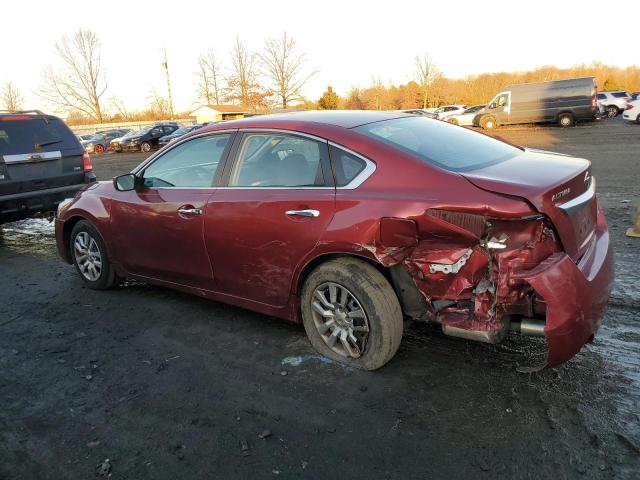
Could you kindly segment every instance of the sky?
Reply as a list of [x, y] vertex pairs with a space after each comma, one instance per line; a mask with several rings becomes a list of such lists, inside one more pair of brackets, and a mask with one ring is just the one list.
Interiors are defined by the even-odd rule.
[[[628, 24], [638, 7], [633, 0], [612, 3], [610, 15], [602, 2], [571, 0], [502, 1], [350, 0], [294, 1], [261, 0], [186, 2], [157, 0], [93, 2], [65, 0], [55, 1], [9, 0], [2, 4], [0, 84], [10, 80], [20, 91], [28, 108], [52, 109], [33, 93], [41, 82], [43, 67], [55, 63], [53, 47], [56, 40], [81, 28], [96, 31], [102, 43], [102, 64], [109, 85], [103, 99], [118, 98], [131, 110], [144, 108], [152, 88], [166, 95], [166, 84], [161, 64], [163, 47], [167, 52], [175, 111], [188, 110], [194, 106], [197, 81], [194, 74], [198, 55], [211, 47], [227, 67], [233, 42], [237, 36], [253, 51], [261, 50], [265, 38], [281, 36], [285, 29], [307, 56], [307, 69], [317, 71], [302, 91], [310, 99], [317, 100], [329, 84], [343, 96], [351, 86], [368, 86], [374, 77], [384, 82], [405, 83], [413, 77], [415, 55], [428, 52], [444, 75], [455, 78], [492, 71], [521, 71], [545, 65], [564, 67], [596, 61], [623, 67], [640, 63], [637, 35]], [[620, 20], [619, 28], [613, 31], [605, 27], [605, 19]]]

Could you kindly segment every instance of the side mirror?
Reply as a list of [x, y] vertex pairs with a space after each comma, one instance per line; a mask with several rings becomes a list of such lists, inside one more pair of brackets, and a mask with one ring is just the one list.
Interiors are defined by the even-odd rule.
[[130, 191], [136, 189], [137, 178], [134, 174], [130, 173], [114, 177], [113, 181], [115, 189], [119, 191]]

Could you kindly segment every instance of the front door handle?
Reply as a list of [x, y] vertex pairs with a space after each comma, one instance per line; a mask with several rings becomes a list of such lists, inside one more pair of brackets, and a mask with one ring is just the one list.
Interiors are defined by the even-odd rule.
[[315, 217], [317, 217], [321, 214], [318, 210], [310, 209], [306, 209], [302, 210], [290, 210], [286, 211], [286, 215], [291, 216]]
[[203, 211], [199, 208], [187, 207], [181, 207], [178, 209], [178, 213], [185, 216], [195, 216], [202, 215]]

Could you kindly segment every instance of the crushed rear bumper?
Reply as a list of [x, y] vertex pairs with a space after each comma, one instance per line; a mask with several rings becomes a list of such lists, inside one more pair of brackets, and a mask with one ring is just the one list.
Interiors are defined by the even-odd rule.
[[606, 307], [613, 284], [614, 276], [613, 253], [605, 218], [602, 212], [599, 208], [596, 230], [590, 247], [577, 264], [563, 252], [554, 253], [533, 269], [516, 276], [530, 284], [546, 302], [546, 325], [544, 330], [548, 347], [548, 365], [555, 366], [565, 362], [578, 353], [584, 344], [592, 340], [605, 313]]

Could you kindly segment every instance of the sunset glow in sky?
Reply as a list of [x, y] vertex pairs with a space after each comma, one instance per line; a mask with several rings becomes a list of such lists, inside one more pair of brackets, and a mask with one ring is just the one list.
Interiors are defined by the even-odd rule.
[[[11, 1], [2, 5], [3, 18], [0, 36], [4, 47], [0, 67], [0, 84], [11, 80], [25, 97], [25, 108], [48, 108], [33, 92], [40, 85], [42, 68], [53, 62], [53, 44], [62, 34], [70, 34], [80, 28], [95, 30], [102, 42], [102, 60], [109, 87], [103, 99], [118, 97], [131, 109], [143, 108], [152, 87], [164, 95], [166, 88], [161, 63], [162, 50], [166, 46], [176, 110], [186, 110], [192, 106], [195, 96], [196, 79], [194, 75], [198, 54], [212, 47], [224, 64], [229, 65], [229, 54], [234, 38], [238, 35], [252, 51], [261, 49], [265, 38], [288, 32], [307, 55], [307, 68], [319, 72], [308, 82], [304, 94], [315, 101], [329, 84], [341, 95], [354, 85], [367, 86], [373, 77], [396, 83], [408, 82], [413, 73], [413, 60], [416, 54], [428, 51], [446, 76], [455, 77], [492, 71], [526, 70], [544, 65], [568, 66], [595, 61], [621, 66], [640, 63], [637, 38], [626, 29], [605, 32], [599, 10], [603, 2], [576, 1], [425, 1], [278, 1], [208, 2], [128, 1], [93, 2], [62, 0], [55, 2]], [[612, 4], [622, 23], [637, 14], [636, 2], [623, 1]]]

